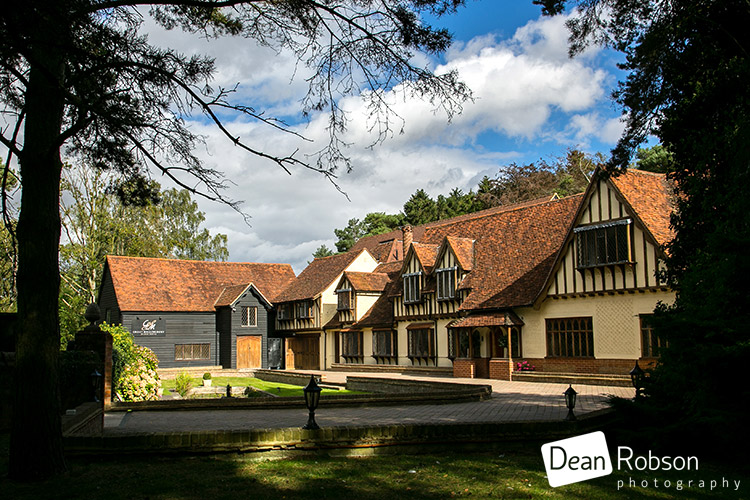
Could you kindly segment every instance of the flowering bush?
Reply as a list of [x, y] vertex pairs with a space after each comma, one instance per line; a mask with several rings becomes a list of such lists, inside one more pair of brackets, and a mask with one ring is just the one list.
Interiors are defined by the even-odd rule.
[[134, 344], [132, 335], [120, 325], [109, 325], [105, 323], [101, 325], [101, 329], [110, 333], [113, 338], [113, 392], [119, 395], [123, 401], [141, 401], [158, 399], [161, 386], [161, 382], [157, 372], [158, 360], [153, 351], [145, 347]]
[[528, 361], [521, 361], [523, 362], [518, 362], [516, 365], [516, 371], [533, 371], [535, 370], [535, 366], [530, 364]]

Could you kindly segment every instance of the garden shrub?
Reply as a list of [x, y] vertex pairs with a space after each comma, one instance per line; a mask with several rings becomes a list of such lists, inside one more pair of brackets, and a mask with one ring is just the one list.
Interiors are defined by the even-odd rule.
[[142, 401], [158, 399], [161, 386], [161, 382], [157, 372], [158, 360], [153, 351], [145, 347], [134, 344], [132, 335], [120, 325], [110, 325], [103, 323], [100, 328], [113, 336], [113, 390], [124, 401]]
[[188, 393], [192, 387], [192, 378], [187, 372], [182, 372], [175, 377], [175, 390], [184, 398]]

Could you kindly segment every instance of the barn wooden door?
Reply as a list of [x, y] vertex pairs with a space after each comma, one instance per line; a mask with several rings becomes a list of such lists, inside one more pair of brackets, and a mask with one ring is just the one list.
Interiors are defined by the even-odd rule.
[[288, 369], [319, 369], [319, 335], [302, 336], [291, 338], [287, 338], [287, 355], [286, 357]]
[[237, 368], [261, 368], [261, 356], [262, 336], [237, 336]]

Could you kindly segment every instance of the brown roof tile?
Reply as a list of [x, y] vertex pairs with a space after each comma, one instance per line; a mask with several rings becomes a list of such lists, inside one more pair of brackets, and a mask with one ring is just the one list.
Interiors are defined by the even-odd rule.
[[300, 274], [295, 280], [277, 296], [275, 302], [288, 302], [309, 299], [313, 299], [321, 293], [361, 254], [362, 251], [353, 251], [328, 257], [314, 259]]
[[664, 245], [673, 239], [674, 233], [670, 225], [670, 217], [675, 209], [672, 200], [673, 190], [665, 175], [633, 169], [629, 169], [624, 173], [611, 179], [613, 185], [631, 206], [635, 213], [655, 239], [659, 245]]
[[119, 306], [122, 311], [213, 311], [218, 298], [226, 299], [226, 293], [230, 294], [240, 287], [245, 288], [251, 283], [272, 303], [276, 295], [295, 278], [290, 264], [241, 263], [196, 261], [172, 259], [108, 256], [106, 265], [110, 272]]
[[468, 316], [450, 323], [447, 327], [451, 328], [471, 328], [497, 326], [521, 326], [525, 323], [512, 311], [506, 311], [502, 312], [489, 312], [474, 314]]
[[474, 240], [467, 238], [459, 238], [451, 236], [446, 237], [446, 242], [453, 252], [457, 259], [459, 264], [464, 271], [468, 272], [472, 270], [474, 258]]
[[472, 290], [461, 305], [461, 310], [504, 308], [531, 304], [541, 290], [555, 255], [565, 238], [583, 196], [577, 195], [549, 202], [547, 198], [488, 210], [455, 218], [453, 222], [429, 225], [422, 240], [424, 244], [437, 244], [447, 237], [473, 239], [475, 257], [471, 272], [460, 286]]
[[437, 258], [438, 252], [440, 248], [439, 244], [434, 244], [412, 243], [412, 248], [425, 272], [429, 273], [434, 266]]
[[345, 271], [345, 276], [349, 281], [355, 291], [364, 292], [382, 292], [390, 280], [388, 274], [372, 272], [373, 273], [355, 272]]

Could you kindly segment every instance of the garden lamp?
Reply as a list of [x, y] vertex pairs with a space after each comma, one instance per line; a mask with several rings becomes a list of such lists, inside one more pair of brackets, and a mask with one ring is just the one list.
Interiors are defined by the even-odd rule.
[[635, 399], [637, 400], [641, 395], [645, 373], [640, 367], [636, 359], [635, 367], [629, 372], [631, 379], [632, 383], [635, 389]]
[[569, 410], [567, 416], [565, 420], [570, 421], [576, 420], [576, 416], [574, 415], [573, 410], [575, 408], [577, 396], [577, 392], [571, 387], [573, 386], [569, 384], [569, 388], [562, 394], [564, 394], [566, 406]]
[[310, 381], [307, 386], [303, 389], [306, 407], [309, 411], [309, 416], [307, 424], [301, 428], [306, 429], [315, 430], [320, 428], [316, 422], [314, 417], [315, 409], [317, 408], [320, 398], [321, 389], [316, 382], [314, 375], [311, 375]]

